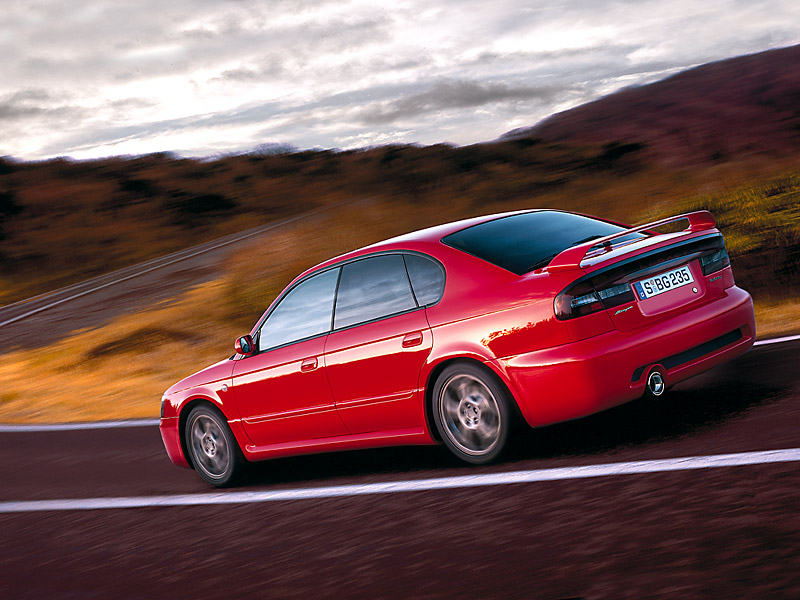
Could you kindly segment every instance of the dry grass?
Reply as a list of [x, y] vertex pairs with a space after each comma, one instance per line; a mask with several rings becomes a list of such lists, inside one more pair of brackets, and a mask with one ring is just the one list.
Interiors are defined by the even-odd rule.
[[[55, 247], [77, 247], [81, 256], [92, 257], [107, 240], [107, 252], [121, 262], [144, 258], [144, 254], [125, 254], [132, 239], [147, 252], [164, 251], [165, 232], [178, 231], [183, 242], [198, 234], [209, 235], [244, 228], [271, 210], [293, 211], [308, 208], [302, 196], [313, 197], [316, 204], [330, 204], [355, 197], [373, 196], [314, 219], [281, 228], [265, 242], [257, 242], [228, 261], [224, 276], [150, 309], [121, 317], [101, 328], [81, 332], [35, 352], [17, 352], [0, 356], [0, 422], [61, 422], [158, 416], [160, 394], [173, 382], [232, 353], [232, 339], [249, 330], [262, 311], [295, 275], [326, 258], [402, 233], [466, 217], [521, 208], [552, 207], [579, 211], [627, 222], [643, 222], [682, 211], [707, 208], [713, 211], [726, 238], [738, 282], [755, 295], [759, 337], [800, 331], [800, 263], [800, 178], [796, 167], [783, 176], [728, 165], [700, 173], [672, 173], [622, 161], [612, 168], [598, 163], [592, 152], [554, 147], [520, 147], [505, 145], [463, 148], [387, 148], [344, 156], [320, 154], [302, 161], [297, 157], [224, 161], [205, 166], [186, 161], [176, 163], [148, 162], [138, 165], [137, 177], [162, 190], [177, 188], [197, 193], [217, 177], [222, 182], [217, 189], [237, 198], [242, 212], [232, 214], [218, 230], [199, 225], [183, 230], [173, 223], [159, 228], [159, 213], [148, 221], [152, 206], [127, 190], [121, 205], [107, 208], [112, 224], [99, 220], [94, 231], [74, 215], [75, 228], [64, 228]], [[92, 166], [91, 190], [85, 183], [66, 194], [46, 182], [30, 183], [37, 171], [15, 173], [29, 217], [17, 223], [25, 232], [9, 228], [7, 244], [23, 261], [39, 252], [36, 227], [54, 216], [45, 209], [53, 203], [59, 216], [70, 215], [77, 205], [76, 191], [119, 199], [123, 184], [111, 183], [110, 168], [127, 172], [132, 164]], [[75, 169], [69, 166], [59, 177], [71, 176]], [[29, 277], [27, 286], [46, 285]], [[48, 264], [64, 259], [55, 253]], [[101, 238], [88, 240], [98, 230]]]
[[506, 207], [562, 207], [625, 221], [642, 211], [644, 203], [662, 205], [701, 193], [724, 192], [738, 185], [798, 167], [798, 160], [782, 158], [763, 163], [756, 157], [710, 165], [703, 163], [675, 170], [651, 161], [643, 149], [622, 153], [609, 151], [609, 146], [547, 143], [523, 140], [467, 146], [390, 146], [352, 152], [319, 151], [275, 156], [236, 156], [207, 162], [156, 155], [128, 159], [116, 158], [75, 163], [59, 160], [36, 163], [15, 163], [0, 158], [0, 304], [17, 300], [272, 220], [357, 197], [393, 198], [413, 211], [438, 213], [447, 218], [495, 212]]
[[800, 293], [800, 176], [796, 171], [756, 183], [747, 183], [714, 193], [697, 194], [650, 209], [648, 216], [657, 218], [680, 212], [704, 209], [711, 211], [725, 237], [727, 247], [732, 260], [737, 281], [759, 298], [782, 300], [794, 298]]
[[234, 338], [249, 331], [256, 319], [290, 280], [301, 271], [333, 255], [413, 229], [414, 220], [428, 218], [422, 209], [414, 214], [399, 210], [390, 203], [373, 202], [368, 205], [340, 209], [339, 213], [314, 222], [293, 224], [270, 236], [268, 244], [256, 242], [230, 260], [225, 276], [197, 287], [176, 299], [137, 313], [120, 317], [104, 327], [80, 332], [34, 353], [18, 351], [0, 356], [0, 380], [4, 384], [0, 398], [0, 422], [15, 423], [61, 422], [158, 417], [160, 395], [172, 383], [201, 368], [232, 354]]
[[17, 351], [0, 357], [0, 378], [5, 384], [0, 403], [0, 421], [14, 423], [86, 421], [108, 419], [158, 417], [160, 395], [173, 382], [207, 364], [223, 358], [235, 335], [230, 325], [213, 321], [205, 307], [218, 302], [224, 294], [223, 282], [213, 280], [185, 294], [176, 302], [119, 318], [101, 329], [79, 332], [46, 348], [33, 352]]
[[778, 301], [769, 301], [755, 300], [756, 323], [758, 338], [766, 339], [789, 335], [800, 334], [800, 299]]
[[[225, 276], [195, 288], [171, 302], [166, 302], [139, 313], [123, 316], [102, 328], [80, 332], [36, 352], [17, 352], [0, 356], [0, 379], [4, 382], [0, 399], [0, 422], [15, 423], [59, 422], [158, 417], [160, 395], [173, 382], [232, 353], [232, 340], [249, 329], [274, 296], [300, 271], [334, 255], [423, 226], [448, 221], [479, 210], [455, 201], [446, 206], [414, 205], [375, 199], [347, 207], [318, 221], [288, 225], [271, 237], [269, 243], [255, 243], [229, 260]], [[800, 331], [800, 300], [756, 301], [757, 325], [760, 337]], [[497, 210], [515, 207], [511, 204], [495, 206]]]

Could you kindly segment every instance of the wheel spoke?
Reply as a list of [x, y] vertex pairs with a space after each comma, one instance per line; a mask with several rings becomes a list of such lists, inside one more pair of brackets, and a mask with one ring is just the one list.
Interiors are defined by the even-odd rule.
[[478, 429], [468, 430], [469, 444], [473, 450], [478, 451], [485, 449], [486, 445], [486, 439], [482, 437]]
[[476, 434], [481, 441], [481, 446], [487, 445], [496, 437], [498, 430], [494, 423], [490, 423], [485, 420], [481, 420], [478, 427], [474, 430]]
[[208, 461], [207, 465], [209, 468], [209, 470], [215, 474], [221, 474], [224, 470], [225, 463], [222, 458], [221, 454], [215, 454], [214, 456], [208, 457]]
[[449, 403], [457, 407], [461, 401], [462, 395], [452, 386], [448, 386], [445, 391], [445, 395]]
[[445, 418], [446, 422], [458, 422], [459, 420], [458, 408], [459, 404], [458, 400], [454, 398], [452, 394], [448, 394], [448, 398], [443, 400], [443, 407], [445, 414]]

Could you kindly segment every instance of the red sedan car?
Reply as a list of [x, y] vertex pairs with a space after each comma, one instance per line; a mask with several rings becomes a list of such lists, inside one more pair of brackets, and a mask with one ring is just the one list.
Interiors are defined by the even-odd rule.
[[[194, 468], [203, 479], [216, 486], [231, 485], [249, 461], [296, 454], [391, 445], [444, 443], [455, 455], [471, 463], [488, 463], [503, 450], [514, 418], [536, 427], [585, 416], [646, 395], [659, 396], [670, 386], [742, 354], [752, 345], [755, 334], [753, 306], [749, 294], [735, 285], [724, 241], [709, 212], [696, 212], [633, 228], [587, 216], [553, 210], [530, 210], [469, 219], [401, 236], [331, 259], [299, 275], [276, 299], [248, 335], [236, 340], [236, 354], [173, 385], [162, 397], [160, 430], [168, 455], [176, 465]], [[681, 232], [657, 232], [677, 220], [688, 224]]]

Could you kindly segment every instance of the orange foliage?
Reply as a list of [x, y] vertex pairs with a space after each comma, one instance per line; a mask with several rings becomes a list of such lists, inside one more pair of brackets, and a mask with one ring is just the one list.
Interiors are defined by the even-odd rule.
[[[732, 162], [671, 171], [648, 160], [642, 147], [635, 144], [578, 145], [548, 143], [526, 139], [460, 147], [445, 146], [391, 146], [348, 152], [319, 151], [277, 155], [240, 155], [209, 161], [179, 159], [165, 154], [75, 162], [60, 160], [23, 164], [0, 158], [0, 303], [8, 302], [152, 258], [232, 232], [321, 206], [359, 198], [377, 197], [397, 204], [396, 214], [419, 216], [405, 225], [408, 230], [460, 217], [524, 207], [559, 207], [628, 222], [636, 220], [655, 205], [667, 206], [685, 196], [724, 191], [796, 166], [796, 160]], [[344, 220], [336, 226], [346, 228]]]

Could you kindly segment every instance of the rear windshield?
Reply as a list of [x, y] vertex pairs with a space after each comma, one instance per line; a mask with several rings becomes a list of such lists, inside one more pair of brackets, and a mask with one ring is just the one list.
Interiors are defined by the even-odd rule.
[[[538, 211], [503, 217], [467, 228], [444, 237], [441, 241], [446, 244], [520, 275], [545, 266], [558, 254], [569, 247], [625, 230], [618, 226], [591, 218], [564, 212], [548, 211]], [[619, 238], [619, 241], [641, 237], [641, 233]]]

